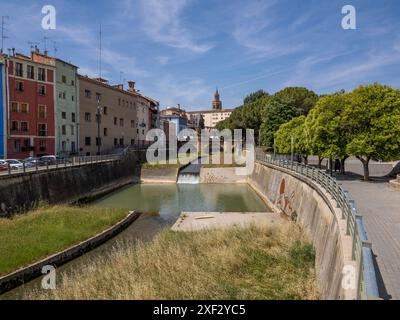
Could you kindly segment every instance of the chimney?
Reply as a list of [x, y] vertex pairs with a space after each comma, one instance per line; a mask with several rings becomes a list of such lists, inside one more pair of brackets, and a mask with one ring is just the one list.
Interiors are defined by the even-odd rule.
[[128, 91], [130, 92], [134, 92], [132, 93], [136, 92], [135, 87], [135, 81], [128, 81], [128, 88], [129, 86]]

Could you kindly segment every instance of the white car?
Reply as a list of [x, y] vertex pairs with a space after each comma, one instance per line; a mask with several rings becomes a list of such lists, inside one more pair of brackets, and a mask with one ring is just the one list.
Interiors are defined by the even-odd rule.
[[4, 160], [9, 164], [10, 164], [11, 170], [16, 170], [23, 169], [23, 163], [21, 161], [14, 159], [6, 159], [8, 160]]

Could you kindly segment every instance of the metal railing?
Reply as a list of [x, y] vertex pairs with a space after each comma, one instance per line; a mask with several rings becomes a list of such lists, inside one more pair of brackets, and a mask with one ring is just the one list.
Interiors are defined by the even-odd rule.
[[358, 275], [357, 276], [357, 286], [356, 290], [358, 299], [378, 299], [379, 293], [377, 282], [376, 272], [373, 259], [372, 245], [368, 238], [364, 225], [362, 216], [357, 213], [354, 201], [350, 199], [349, 193], [343, 189], [341, 185], [332, 177], [323, 171], [313, 167], [284, 159], [275, 159], [272, 155], [268, 155], [258, 150], [255, 158], [261, 163], [273, 165], [289, 170], [308, 178], [321, 187], [325, 189], [336, 202], [342, 213], [342, 217], [346, 222], [346, 235], [352, 237], [352, 260], [356, 262]]
[[0, 177], [5, 176], [24, 173], [29, 173], [39, 171], [47, 171], [62, 168], [72, 167], [97, 163], [122, 160], [123, 154], [115, 154], [113, 155], [85, 156], [79, 156], [60, 159], [41, 160], [29, 163], [23, 162], [20, 164], [12, 164], [8, 163], [4, 169], [0, 172]]

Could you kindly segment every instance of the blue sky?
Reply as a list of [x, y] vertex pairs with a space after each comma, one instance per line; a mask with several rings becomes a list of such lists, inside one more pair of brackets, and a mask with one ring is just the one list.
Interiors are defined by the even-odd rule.
[[[27, 41], [40, 42], [40, 49], [44, 48], [43, 37], [48, 37], [47, 46], [50, 54], [54, 54], [54, 41], [57, 48], [57, 56], [80, 66], [80, 73], [98, 76], [98, 63], [99, 23], [103, 25], [103, 76], [113, 83], [119, 83], [120, 79], [135, 80], [142, 93], [160, 101], [163, 107], [180, 104], [190, 110], [211, 108], [211, 99], [216, 86], [220, 89], [221, 97], [225, 108], [238, 106], [248, 93], [260, 89], [273, 93], [287, 86], [305, 86], [319, 93], [328, 93], [343, 89], [349, 90], [359, 85], [377, 81], [400, 88], [400, 0], [377, 1], [373, 0], [267, 0], [263, 1], [223, 0], [130, 0], [100, 1], [48, 0], [42, 1], [0, 0], [0, 15], [8, 15], [5, 48], [14, 47], [22, 53], [28, 53], [30, 48]], [[42, 14], [40, 9], [49, 3], [57, 9], [57, 29], [44, 31], [41, 27]], [[348, 3], [357, 9], [357, 30], [345, 30], [341, 29], [342, 7]]]

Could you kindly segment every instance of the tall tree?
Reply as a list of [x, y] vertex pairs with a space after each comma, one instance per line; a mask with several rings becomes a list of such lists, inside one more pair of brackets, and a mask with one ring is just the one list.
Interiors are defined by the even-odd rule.
[[341, 162], [341, 173], [345, 174], [345, 161], [348, 157], [347, 148], [347, 144], [349, 140], [349, 133], [348, 126], [344, 120], [343, 116], [343, 112], [349, 99], [348, 94], [340, 93], [335, 93], [337, 94], [326, 95], [320, 98], [315, 107], [310, 112], [305, 122], [305, 126], [308, 137], [309, 145], [311, 153], [319, 156], [320, 161], [324, 158], [338, 158]]
[[291, 120], [281, 125], [278, 130], [275, 134], [275, 139], [277, 151], [281, 153], [289, 153], [293, 152], [298, 155], [301, 155], [307, 165], [308, 161], [308, 157], [310, 154], [310, 152], [307, 133], [305, 129], [305, 123], [306, 117], [302, 115]]
[[297, 111], [297, 115], [307, 115], [314, 106], [318, 100], [318, 95], [314, 92], [303, 87], [288, 87], [276, 93], [275, 95], [280, 98], [293, 100], [294, 106]]
[[267, 104], [263, 112], [263, 122], [260, 129], [261, 133], [261, 140], [263, 144], [268, 148], [273, 148], [274, 142], [274, 135], [281, 125], [288, 121], [297, 116], [297, 110], [293, 101], [295, 100], [284, 97], [274, 96], [269, 99]]
[[390, 161], [400, 159], [400, 91], [387, 86], [375, 83], [367, 86], [360, 86], [351, 93], [349, 101], [344, 111], [344, 120], [349, 125], [350, 137], [347, 147], [347, 152], [355, 156], [362, 162], [364, 170], [364, 180], [369, 180], [369, 163], [371, 159], [375, 160]]

